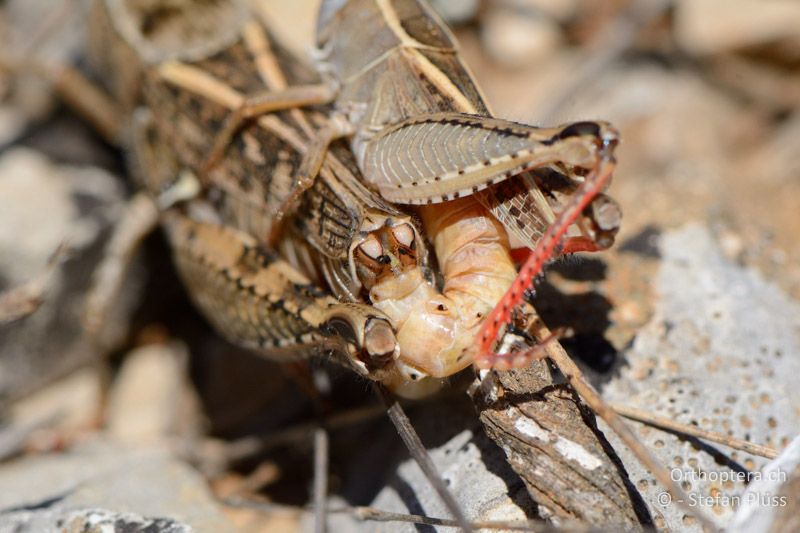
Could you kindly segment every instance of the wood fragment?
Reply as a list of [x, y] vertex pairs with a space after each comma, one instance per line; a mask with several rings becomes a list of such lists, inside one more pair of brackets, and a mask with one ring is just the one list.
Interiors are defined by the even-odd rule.
[[52, 255], [43, 271], [31, 280], [19, 286], [0, 292], [0, 325], [10, 324], [33, 314], [43, 302], [58, 267], [68, 254], [68, 248], [62, 244]]
[[549, 513], [559, 519], [606, 525], [611, 524], [626, 529], [652, 524], [644, 502], [629, 482], [622, 466], [595, 425], [592, 417], [556, 379], [546, 361], [535, 361], [525, 368], [506, 372], [482, 371], [471, 390], [471, 395], [487, 435], [503, 449], [509, 463], [525, 484], [532, 498]]
[[[688, 513], [697, 518], [707, 531], [715, 531], [716, 527], [711, 519], [697, 508], [691, 505], [692, 500], [688, 496], [672, 477], [669, 472], [624, 423], [621, 418], [601, 397], [591, 385], [577, 366], [559, 343], [551, 343], [547, 350], [550, 358], [577, 393], [595, 413], [607, 423], [637, 458], [653, 475], [671, 495], [673, 500]], [[547, 328], [541, 324], [536, 335], [549, 335]]]
[[[366, 506], [338, 506], [329, 508], [329, 514], [348, 514], [363, 521], [408, 523], [423, 525], [457, 528], [462, 527], [456, 520], [412, 514], [390, 512]], [[527, 521], [480, 521], [468, 522], [469, 526], [475, 530], [504, 530], [546, 533], [551, 532], [571, 532], [578, 533], [592, 531], [591, 526], [568, 522], [557, 526], [534, 520]], [[307, 511], [307, 508], [290, 506], [275, 503], [238, 497], [220, 498], [220, 503], [229, 507], [254, 509], [269, 513], [282, 512], [301, 513]]]

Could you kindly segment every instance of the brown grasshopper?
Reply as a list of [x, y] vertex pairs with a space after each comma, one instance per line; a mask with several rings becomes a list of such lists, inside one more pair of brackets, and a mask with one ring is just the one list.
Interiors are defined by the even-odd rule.
[[[428, 270], [426, 246], [414, 220], [363, 185], [354, 157], [344, 145], [317, 152], [308, 142], [331, 125], [325, 114], [295, 109], [260, 117], [237, 136], [230, 154], [206, 173], [200, 164], [211, 149], [217, 127], [232, 110], [241, 108], [246, 95], [265, 90], [278, 108], [305, 103], [326, 91], [315, 88], [314, 75], [269, 42], [266, 29], [237, 2], [177, 3], [168, 17], [149, 4], [107, 0], [95, 2], [91, 14], [91, 54], [96, 70], [107, 73], [106, 84], [116, 106], [130, 118], [121, 129], [106, 121], [115, 137], [125, 136], [135, 172], [145, 191], [156, 200], [181, 273], [192, 297], [214, 326], [232, 341], [281, 360], [332, 352], [358, 372], [407, 395], [418, 395], [438, 383], [428, 380], [419, 386], [410, 385], [424, 376], [446, 376], [470, 363], [468, 357], [451, 361], [471, 344], [477, 319], [469, 318], [465, 325], [461, 311], [472, 305], [469, 315], [479, 318], [487, 310], [478, 293], [485, 288], [478, 278], [457, 280], [458, 265], [440, 265], [446, 282], [465, 284], [464, 300], [438, 291]], [[454, 223], [435, 231], [430, 238], [456, 250], [460, 241], [474, 239], [476, 226], [469, 221], [476, 207], [466, 202], [464, 210], [454, 212]], [[100, 296], [92, 295], [89, 324], [97, 323], [118, 282], [121, 268], [101, 269]], [[490, 276], [496, 276], [495, 260], [504, 261], [505, 234], [497, 223], [487, 223], [482, 231], [495, 242], [496, 258], [484, 248], [483, 257]], [[321, 155], [308, 188], [292, 184], [308, 159], [304, 154]], [[301, 205], [287, 218], [287, 207], [300, 191]], [[516, 271], [506, 260], [505, 279], [510, 282]], [[135, 242], [145, 232], [141, 226], [128, 241]], [[178, 34], [184, 40], [182, 47], [171, 42]], [[215, 26], [211, 19], [223, 19], [227, 24]]]
[[[443, 279], [443, 301], [437, 303], [437, 309], [421, 308], [417, 314], [393, 316], [398, 328], [413, 319], [417, 324], [405, 330], [416, 333], [413, 338], [401, 339], [404, 359], [425, 376], [448, 377], [476, 360], [481, 366], [504, 368], [525, 365], [533, 353], [499, 356], [492, 355], [493, 343], [543, 264], [556, 252], [593, 251], [609, 247], [619, 226], [620, 212], [615, 202], [601, 193], [611, 175], [617, 132], [607, 123], [585, 122], [543, 129], [492, 118], [479, 90], [461, 61], [452, 35], [428, 6], [415, 0], [331, 0], [322, 3], [318, 24], [319, 68], [327, 78], [337, 115], [318, 135], [302, 164], [299, 185], [280, 213], [286, 212], [296, 196], [311, 185], [329, 144], [339, 136], [349, 136], [358, 165], [366, 180], [387, 200], [402, 204], [416, 204], [427, 236], [433, 243]], [[245, 119], [273, 109], [278, 98], [294, 96], [289, 90], [283, 94], [253, 94], [225, 123], [205, 166], [212, 169]], [[544, 178], [555, 175], [571, 192], [557, 218], [542, 186]], [[517, 275], [506, 232], [534, 251]], [[430, 340], [420, 341], [419, 333], [438, 330], [439, 337], [449, 329], [453, 341], [444, 346]], [[570, 225], [577, 220], [580, 234], [561, 242]], [[479, 336], [478, 351], [472, 341]]]
[[[55, 80], [61, 92], [73, 97], [108, 137], [128, 147], [132, 166], [146, 194], [133, 201], [129, 213], [136, 221], [123, 221], [111, 247], [111, 257], [99, 271], [97, 290], [91, 295], [87, 323], [95, 331], [122, 278], [123, 265], [131, 250], [159, 217], [163, 222], [175, 253], [176, 263], [196, 303], [216, 327], [232, 341], [280, 360], [331, 353], [361, 374], [399, 389], [417, 376], [403, 366], [397, 333], [390, 317], [368, 303], [381, 299], [401, 310], [438, 297], [430, 279], [426, 246], [414, 218], [399, 210], [363, 185], [349, 149], [342, 145], [327, 153], [313, 187], [303, 193], [301, 207], [290, 219], [275, 214], [293, 190], [292, 182], [310, 139], [327, 118], [319, 112], [293, 110], [261, 118], [239, 137], [236, 151], [211, 173], [201, 175], [198, 168], [211, 147], [217, 125], [253, 90], [276, 90], [316, 79], [313, 72], [272, 45], [264, 27], [240, 2], [170, 2], [166, 13], [160, 3], [110, 0], [95, 0], [90, 21], [92, 63], [104, 78], [111, 99], [71, 71], [2, 56], [0, 64], [33, 68]], [[310, 83], [294, 103], [304, 103], [317, 85]]]
[[[438, 252], [445, 288], [443, 295], [431, 281], [425, 245], [414, 220], [363, 185], [356, 161], [343, 145], [328, 151], [318, 144], [337, 126], [322, 113], [295, 109], [259, 118], [235, 138], [235, 150], [211, 169], [200, 164], [212, 148], [215, 132], [231, 110], [248, 109], [247, 94], [258, 94], [259, 112], [287, 108], [329, 98], [332, 93], [309, 72], [274, 49], [263, 28], [239, 2], [170, 2], [166, 13], [158, 3], [115, 0], [97, 0], [93, 5], [90, 24], [92, 61], [113, 98], [111, 102], [69, 70], [55, 77], [61, 90], [74, 97], [108, 136], [128, 145], [143, 188], [159, 205], [181, 270], [193, 296], [213, 324], [235, 342], [280, 358], [320, 352], [313, 345], [334, 346], [359, 373], [398, 388], [426, 376], [447, 376], [471, 363], [466, 355], [477, 325], [500, 294], [491, 295], [484, 282], [499, 277], [506, 286], [515, 275], [504, 230], [470, 200], [450, 212], [449, 223], [439, 216], [426, 222]], [[95, 328], [120, 279], [120, 260], [101, 271], [87, 321]], [[472, 265], [467, 276], [457, 261], [475, 239], [494, 240], [493, 246], [478, 246], [483, 261]], [[146, 231], [148, 223], [121, 224], [135, 229], [113, 246], [118, 257], [129, 256], [131, 248]], [[155, 222], [155, 210], [135, 201], [130, 213]], [[289, 222], [283, 219], [300, 196], [302, 202]], [[471, 223], [474, 215], [484, 218], [483, 227]], [[325, 286], [331, 293], [314, 292]], [[278, 282], [264, 282], [274, 274]]]
[[[425, 267], [425, 247], [411, 219], [365, 187], [359, 178], [357, 163], [343, 146], [327, 151], [331, 130], [341, 126], [317, 113], [294, 110], [268, 115], [264, 112], [306, 104], [332, 93], [313, 82], [313, 77], [274, 53], [262, 25], [240, 13], [239, 3], [228, 2], [229, 13], [220, 13], [222, 2], [205, 12], [198, 10], [168, 18], [168, 31], [186, 33], [187, 47], [174, 50], [160, 42], [159, 26], [146, 32], [135, 24], [147, 19], [147, 9], [137, 10], [136, 3], [104, 2], [95, 9], [95, 62], [114, 74], [111, 81], [118, 101], [131, 107], [142, 103], [151, 110], [150, 117], [139, 120], [131, 143], [143, 164], [144, 185], [165, 206], [186, 195], [175, 176], [187, 174], [201, 193], [180, 210], [191, 221], [209, 220], [253, 236], [256, 242], [276, 250], [308, 279], [327, 286], [344, 305], [318, 299], [308, 312], [309, 303], [285, 287], [265, 286], [260, 290], [275, 312], [259, 311], [256, 316], [242, 317], [243, 309], [256, 305], [242, 288], [241, 272], [227, 261], [213, 262], [225, 252], [187, 245], [191, 230], [169, 231], [180, 267], [195, 299], [214, 325], [237, 343], [270, 351], [290, 345], [302, 350], [322, 334], [349, 341], [349, 359], [361, 373], [412, 395], [421, 388], [405, 386], [424, 377], [445, 377], [471, 364], [470, 349], [479, 324], [516, 275], [504, 230], [475, 203], [466, 199], [443, 217], [421, 212], [428, 236], [435, 246], [444, 283], [444, 295], [432, 283]], [[212, 52], [192, 42], [193, 32], [211, 32], [203, 17], [223, 17], [229, 25], [208, 40], [226, 44]], [[231, 110], [237, 110], [216, 137], [235, 141], [228, 157], [213, 156], [214, 165], [201, 165], [204, 156], [213, 152], [214, 133]], [[250, 250], [239, 234], [205, 231], [203, 243], [226, 239]], [[255, 99], [260, 116], [238, 136], [239, 119]], [[304, 199], [291, 218], [299, 228], [284, 230], [286, 214], [302, 194]], [[283, 334], [262, 332], [289, 321], [294, 325], [282, 328]], [[352, 205], [359, 206], [342, 228], [342, 219]], [[297, 244], [306, 242], [326, 259], [322, 259]], [[181, 228], [176, 215], [170, 214], [167, 226]], [[474, 248], [479, 261], [461, 261]], [[356, 221], [361, 224], [361, 236], [355, 239]], [[175, 153], [157, 153], [166, 145]], [[292, 176], [300, 176], [301, 183], [291, 184]], [[132, 87], [141, 87], [140, 93], [129, 94]]]
[[[197, 8], [169, 17], [170, 31], [188, 32], [188, 47], [173, 51], [162, 47], [160, 31], [145, 32], [138, 24], [157, 11], [138, 10], [134, 2], [96, 2], [93, 27], [95, 65], [106, 66], [117, 101], [137, 110], [131, 123], [130, 144], [141, 183], [163, 208], [162, 218], [175, 253], [176, 263], [194, 301], [216, 328], [235, 343], [261, 351], [272, 358], [305, 357], [331, 350], [358, 372], [398, 390], [417, 376], [404, 362], [401, 350], [403, 327], [395, 327], [392, 312], [437, 299], [438, 294], [430, 281], [426, 246], [413, 219], [364, 186], [350, 151], [342, 145], [327, 152], [320, 166], [319, 178], [303, 193], [299, 207], [290, 218], [275, 214], [293, 193], [293, 179], [318, 125], [328, 121], [320, 112], [294, 109], [259, 118], [237, 137], [235, 150], [210, 172], [201, 174], [199, 168], [213, 141], [215, 129], [246, 94], [261, 89], [279, 91], [291, 84], [296, 88], [315, 75], [272, 43], [263, 25], [244, 11], [238, 2], [216, 3], [206, 11]], [[197, 51], [190, 38], [201, 27], [219, 47]], [[222, 17], [230, 22], [218, 35], [205, 25], [206, 17]], [[388, 313], [368, 303], [386, 301]]]
[[[492, 345], [511, 312], [573, 222], [591, 204], [582, 236], [561, 248], [567, 252], [577, 249], [597, 250], [609, 246], [618, 227], [619, 211], [606, 196], [592, 204], [610, 177], [617, 134], [609, 124], [586, 122], [548, 129], [542, 129], [491, 118], [478, 88], [459, 58], [454, 38], [429, 7], [420, 1], [354, 0], [347, 2], [328, 1], [323, 4], [317, 32], [318, 44], [323, 51], [323, 64], [340, 85], [336, 106], [354, 126], [352, 146], [366, 179], [378, 187], [384, 197], [399, 203], [426, 204], [421, 210], [423, 221], [446, 220], [448, 205], [438, 203], [465, 197], [488, 207], [526, 246], [535, 249], [512, 285], [503, 287], [504, 297], [489, 296], [496, 306], [490, 317], [481, 312], [482, 324], [477, 362], [484, 367], [526, 364], [527, 357], [518, 354], [512, 361], [492, 355]], [[488, 188], [529, 170], [555, 164], [567, 169], [570, 175], [587, 175], [555, 220], [550, 218], [538, 187], [532, 185], [528, 176], [497, 189]], [[356, 54], [368, 42], [381, 42], [383, 47], [372, 47], [369, 54]], [[446, 249], [436, 248], [440, 264], [446, 261]], [[550, 225], [542, 236], [540, 213]], [[363, 26], [371, 28], [369, 32], [354, 31]]]

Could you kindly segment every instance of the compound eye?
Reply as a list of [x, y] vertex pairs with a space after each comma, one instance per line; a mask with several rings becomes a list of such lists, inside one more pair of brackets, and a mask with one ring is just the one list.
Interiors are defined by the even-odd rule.
[[371, 290], [377, 281], [379, 276], [384, 269], [386, 261], [389, 257], [385, 253], [384, 248], [378, 239], [373, 235], [369, 235], [355, 250], [355, 260], [356, 276], [366, 290]]
[[371, 235], [357, 247], [359, 250], [368, 257], [378, 262], [383, 254], [384, 254], [383, 247], [377, 238]]
[[406, 223], [391, 229], [394, 238], [399, 244], [408, 248], [413, 249], [415, 244], [415, 233], [411, 225]]

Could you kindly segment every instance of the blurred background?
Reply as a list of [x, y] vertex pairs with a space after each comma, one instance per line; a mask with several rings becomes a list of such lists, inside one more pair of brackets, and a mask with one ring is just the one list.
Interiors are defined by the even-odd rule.
[[[787, 0], [435, 0], [433, 5], [455, 31], [463, 54], [496, 116], [545, 127], [585, 119], [609, 120], [622, 132], [618, 169], [609, 193], [622, 205], [623, 224], [614, 249], [595, 256], [565, 260], [553, 265], [537, 296], [537, 308], [550, 327], [570, 326], [576, 334], [563, 342], [607, 399], [776, 448], [786, 447], [800, 426], [800, 396], [793, 381], [800, 371], [800, 37], [800, 1]], [[130, 193], [122, 153], [102, 142], [39, 78], [0, 71], [0, 291], [26, 285], [45, 289], [37, 312], [0, 326], [0, 525], [46, 520], [27, 508], [63, 492], [72, 508], [96, 507], [151, 516], [170, 516], [202, 530], [219, 531], [231, 526], [254, 531], [282, 531], [307, 527], [312, 435], [320, 404], [292, 368], [279, 367], [232, 347], [213, 334], [185, 300], [160, 236], [151, 237], [132, 271], [101, 347], [83, 336], [79, 325], [83, 298], [112, 226]], [[435, 514], [427, 507], [412, 509], [403, 493], [418, 489], [404, 449], [365, 385], [334, 369], [327, 369], [327, 407], [333, 429], [331, 488], [336, 502]], [[47, 60], [84, 66], [85, 9], [80, 1], [6, 0], [0, 3], [0, 47], [25, 47]], [[439, 450], [482, 449], [481, 458], [503, 456], [484, 436], [464, 394], [408, 408], [426, 443]], [[316, 0], [249, 0], [283, 42], [300, 57], [311, 58]], [[758, 470], [767, 461], [734, 452], [724, 459], [683, 439], [640, 428], [639, 436], [673, 468]], [[652, 504], [657, 485], [621, 451], [632, 482], [646, 498], [657, 527], [686, 530], [698, 527], [686, 513]], [[526, 517], [531, 503], [507, 466], [497, 466], [504, 504], [481, 502], [479, 516]], [[269, 512], [229, 508], [215, 500], [245, 494], [272, 504]], [[746, 486], [694, 482], [683, 488], [706, 494], [740, 495]], [[709, 508], [721, 525], [732, 521], [737, 506], [720, 503]], [[97, 405], [108, 405], [107, 430], [97, 430]], [[111, 346], [111, 372], [96, 363]], [[87, 471], [97, 481], [74, 488]], [[66, 240], [70, 250], [53, 257]]]

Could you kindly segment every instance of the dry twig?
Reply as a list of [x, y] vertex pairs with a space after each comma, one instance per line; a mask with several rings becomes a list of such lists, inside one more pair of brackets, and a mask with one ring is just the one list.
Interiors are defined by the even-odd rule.
[[427, 450], [421, 441], [417, 433], [398, 401], [381, 385], [373, 383], [375, 390], [386, 406], [387, 414], [394, 425], [412, 457], [418, 465], [433, 488], [463, 531], [469, 533], [473, 531], [458, 503], [444, 482]]
[[[411, 514], [390, 512], [366, 506], [337, 506], [328, 510], [328, 514], [348, 514], [362, 521], [391, 522], [397, 522], [433, 526], [459, 528], [464, 528], [457, 520]], [[554, 531], [580, 533], [592, 530], [589, 526], [567, 523], [558, 527], [538, 521], [531, 520], [527, 521], [485, 521], [467, 522], [468, 526], [475, 530], [483, 529], [498, 530], [520, 531], [546, 533]], [[219, 500], [224, 505], [239, 508], [247, 508], [267, 512], [287, 511], [296, 512], [304, 512], [309, 509], [235, 497]]]
[[612, 409], [622, 416], [634, 420], [671, 432], [699, 438], [727, 446], [731, 448], [770, 459], [774, 459], [779, 455], [778, 451], [771, 447], [760, 445], [744, 440], [738, 439], [712, 431], [701, 429], [696, 426], [680, 423], [673, 420], [655, 416], [638, 409], [617, 404], [612, 404]]

